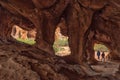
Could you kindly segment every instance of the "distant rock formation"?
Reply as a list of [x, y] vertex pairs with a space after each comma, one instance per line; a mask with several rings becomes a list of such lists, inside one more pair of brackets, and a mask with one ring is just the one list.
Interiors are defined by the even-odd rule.
[[25, 40], [29, 37], [27, 37], [28, 31], [24, 30], [18, 26], [16, 25], [14, 25], [12, 29], [11, 35], [15, 38], [15, 39], [20, 38], [24, 40]]
[[[63, 58], [67, 63], [78, 64], [82, 66], [80, 67], [84, 66], [83, 72], [87, 70], [85, 69], [89, 69], [88, 71], [92, 74], [92, 70], [84, 63], [90, 62], [88, 63], [93, 64], [97, 62], [94, 58], [94, 51], [93, 49], [94, 43], [102, 43], [107, 46], [110, 50], [110, 55], [112, 60], [120, 60], [120, 7], [120, 1], [118, 0], [28, 0], [30, 1], [24, 0], [0, 0], [0, 44], [4, 45], [9, 44], [13, 45], [11, 44], [15, 43], [16, 45], [20, 44], [11, 37], [12, 27], [15, 24], [21, 27], [26, 30], [31, 30], [36, 29], [36, 36], [35, 38], [36, 44], [32, 46], [31, 50], [34, 48], [36, 48], [33, 52], [30, 51], [27, 56], [38, 59], [43, 59], [41, 54], [47, 55], [54, 56], [55, 53], [53, 49], [53, 45], [55, 40], [54, 35], [55, 37], [55, 31], [57, 27], [58, 24], [62, 22], [63, 27], [61, 27], [61, 33], [68, 36], [69, 46], [71, 50], [71, 55], [67, 56]], [[65, 67], [61, 70], [54, 73], [53, 68], [52, 68], [46, 65], [42, 65], [43, 67], [42, 68], [35, 64], [34, 66], [34, 70], [40, 75], [42, 80], [56, 80], [56, 76], [61, 78], [60, 80], [78, 80], [81, 78], [77, 78], [77, 74], [75, 73], [73, 67], [72, 68], [67, 66], [68, 68], [73, 70], [74, 71], [67, 71]], [[119, 80], [119, 77], [108, 76], [110, 77], [106, 79], [117, 80]], [[68, 76], [60, 75], [56, 75], [56, 73], [57, 72], [58, 73], [66, 74]], [[52, 78], [51, 79], [51, 74], [48, 70], [51, 70], [54, 74], [52, 74]], [[95, 80], [98, 76], [94, 76], [91, 80]], [[41, 51], [38, 55], [38, 51], [36, 49], [38, 49]], [[31, 47], [26, 47], [29, 48], [23, 47], [27, 50]], [[100, 80], [105, 80], [102, 76]], [[44, 69], [44, 66], [47, 66], [47, 69]], [[86, 60], [89, 55], [90, 59]], [[73, 74], [74, 74], [74, 78], [72, 78]], [[50, 76], [47, 79], [46, 76]], [[22, 44], [23, 46], [26, 44]], [[31, 53], [34, 52], [34, 54]], [[60, 65], [59, 64], [58, 69]]]
[[14, 39], [20, 39], [18, 38], [25, 40], [29, 38], [29, 39], [33, 39], [34, 40], [36, 36], [36, 32], [35, 29], [28, 31], [29, 30], [25, 30], [16, 25], [15, 24], [12, 28], [12, 32], [11, 33], [12, 37], [16, 38]]

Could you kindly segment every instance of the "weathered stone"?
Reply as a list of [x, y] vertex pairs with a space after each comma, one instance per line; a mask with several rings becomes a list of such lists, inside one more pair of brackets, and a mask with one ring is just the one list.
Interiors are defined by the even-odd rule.
[[[42, 60], [43, 58], [43, 62], [48, 62], [45, 66], [50, 69], [48, 69], [39, 71], [38, 73], [38, 69], [42, 69], [44, 68], [41, 61], [41, 65], [37, 64], [38, 66], [31, 64], [34, 70], [40, 75], [41, 75], [42, 79], [47, 80], [49, 79], [56, 80], [56, 77], [61, 76], [60, 80], [79, 80], [80, 78], [84, 80], [84, 75], [80, 76], [80, 74], [75, 72], [73, 68], [73, 66], [69, 69], [64, 67], [60, 75], [58, 74], [59, 72], [55, 71], [53, 67], [48, 63], [51, 61], [45, 61], [50, 57], [54, 58], [53, 57], [54, 52], [53, 47], [55, 31], [57, 27], [61, 20], [62, 25], [64, 25], [61, 29], [61, 30], [63, 34], [68, 36], [69, 38], [69, 44], [71, 51], [71, 55], [66, 57], [65, 56], [67, 62], [70, 63], [74, 63], [81, 64], [82, 70], [89, 73], [92, 73], [92, 70], [86, 65], [83, 64], [87, 62], [87, 57], [89, 56], [88, 62], [92, 63], [96, 62], [94, 58], [93, 49], [94, 42], [98, 42], [102, 43], [107, 46], [110, 50], [111, 59], [115, 59], [120, 60], [120, 34], [119, 36], [120, 30], [120, 1], [118, 0], [57, 0], [48, 0], [44, 1], [36, 0], [27, 1], [23, 0], [15, 1], [17, 0], [0, 0], [0, 43], [7, 47], [6, 43], [12, 44], [11, 45], [15, 42], [11, 36], [12, 27], [13, 25], [17, 25], [25, 29], [36, 29], [37, 34], [35, 39], [36, 41], [35, 47], [30, 46], [23, 44], [16, 43], [15, 46], [18, 45], [23, 45], [23, 48], [17, 48], [18, 46], [14, 48], [14, 50], [18, 50], [18, 52], [25, 49], [28, 54], [21, 54], [21, 55], [30, 57], [38, 60]], [[104, 80], [109, 79], [117, 80], [115, 77], [111, 76], [112, 77], [104, 78], [100, 78]], [[100, 79], [94, 75], [94, 77], [91, 77], [91, 80]], [[44, 55], [48, 58], [44, 60], [42, 55]], [[29, 51], [28, 52], [29, 48], [33, 49], [35, 51]], [[53, 65], [55, 61], [52, 59], [54, 61], [50, 63]], [[73, 78], [72, 76], [71, 72], [72, 73], [74, 74]], [[86, 75], [90, 76], [92, 75], [90, 75], [86, 73]], [[13, 47], [13, 45], [10, 49], [10, 51]], [[48, 79], [46, 76], [48, 76], [49, 75]]]

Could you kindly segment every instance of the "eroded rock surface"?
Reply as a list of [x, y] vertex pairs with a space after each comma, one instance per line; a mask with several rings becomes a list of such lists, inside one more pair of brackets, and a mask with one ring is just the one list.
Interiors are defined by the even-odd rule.
[[[0, 46], [0, 79], [3, 80], [39, 80], [119, 80], [120, 72], [118, 67], [119, 63], [117, 63], [117, 65], [112, 64], [111, 67], [109, 63], [108, 62], [109, 66], [103, 68], [101, 66], [102, 66], [102, 64], [100, 64], [95, 67], [95, 65], [92, 71], [90, 67], [86, 64], [82, 65], [74, 64], [69, 64], [67, 63], [63, 60], [55, 56], [51, 56], [46, 54], [44, 54], [44, 52], [32, 47], [28, 45], [25, 45], [24, 48], [21, 44], [17, 45], [19, 44], [15, 45], [8, 45]], [[106, 69], [108, 69], [113, 66], [118, 66], [113, 68], [112, 72]], [[101, 67], [102, 68], [96, 69], [98, 66]], [[114, 69], [117, 70], [113, 73], [112, 73]], [[19, 48], [15, 47], [18, 46], [19, 46]], [[104, 65], [103, 66], [105, 66], [108, 64]], [[104, 70], [102, 69], [107, 68]], [[38, 55], [39, 53], [39, 57]]]
[[[16, 56], [9, 55], [9, 57], [5, 56], [3, 56], [3, 63], [5, 59], [5, 65], [9, 65], [7, 66], [9, 67], [5, 66], [3, 70], [12, 70], [7, 68], [12, 67], [15, 65], [20, 65], [14, 69], [12, 74], [14, 74], [14, 70], [18, 70], [18, 72], [21, 67], [20, 64], [23, 65], [23, 63], [26, 67], [21, 70], [22, 71], [30, 72], [36, 80], [39, 76], [41, 80], [58, 80], [58, 76], [60, 80], [76, 80], [85, 79], [94, 80], [98, 79], [105, 80], [119, 80], [119, 71], [115, 74], [110, 76], [104, 77], [99, 73], [94, 72], [89, 66], [87, 63], [92, 64], [96, 63], [96, 59], [95, 61], [93, 51], [93, 46], [95, 42], [100, 43], [102, 43], [107, 46], [110, 50], [110, 55], [112, 59], [112, 60], [116, 60], [119, 61], [120, 59], [120, 5], [120, 1], [118, 0], [29, 0], [31, 1], [22, 0], [16, 1], [18, 0], [0, 0], [0, 38], [1, 50], [6, 51], [5, 53], [17, 53]], [[53, 47], [55, 31], [59, 23], [62, 23], [63, 27], [61, 27], [62, 32], [63, 34], [68, 36], [69, 40], [69, 46], [71, 50], [71, 55], [62, 58], [66, 60], [66, 63], [62, 60], [54, 56], [54, 52]], [[11, 37], [12, 27], [13, 25], [17, 25], [23, 28], [24, 29], [29, 30], [36, 29], [36, 44], [32, 46], [24, 45], [26, 44], [19, 43]], [[67, 63], [78, 64], [80, 65], [71, 65]], [[92, 57], [88, 60], [87, 61], [87, 56]], [[25, 60], [21, 57], [25, 57], [25, 59], [30, 59], [30, 61], [29, 60]], [[31, 60], [35, 58], [35, 62]], [[12, 64], [9, 66], [10, 62]], [[29, 66], [31, 67], [27, 68], [25, 68]], [[27, 75], [25, 73], [26, 77], [27, 79]], [[22, 76], [21, 79], [23, 79]]]

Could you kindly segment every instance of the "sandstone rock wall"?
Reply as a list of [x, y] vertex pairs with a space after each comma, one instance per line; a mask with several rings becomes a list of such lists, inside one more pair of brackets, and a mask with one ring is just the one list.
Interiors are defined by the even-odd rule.
[[[111, 51], [111, 53], [112, 59], [116, 59], [119, 60], [120, 58], [120, 34], [119, 36], [120, 30], [120, 1], [118, 0], [46, 0], [32, 0], [28, 1], [22, 0], [0, 0], [0, 43], [3, 44], [10, 44], [15, 42], [10, 35], [10, 34], [12, 30], [12, 25], [16, 24], [18, 25], [22, 25], [21, 27], [25, 28], [26, 29], [32, 29], [36, 28], [36, 32], [37, 32], [35, 40], [36, 40], [36, 44], [34, 46], [35, 48], [41, 50], [39, 51], [43, 51], [44, 54], [49, 54], [54, 55], [54, 52], [53, 47], [55, 31], [57, 26], [61, 21], [62, 19], [64, 20], [63, 24], [65, 28], [64, 27], [63, 33], [64, 35], [68, 35], [69, 39], [69, 44], [71, 51], [71, 55], [66, 57], [65, 58], [67, 63], [75, 63], [83, 65], [87, 62], [87, 56], [90, 56], [90, 63], [96, 63], [96, 62], [93, 57], [93, 46], [96, 41], [105, 44]], [[34, 56], [38, 59], [40, 59], [39, 53], [38, 56]], [[32, 58], [34, 54], [30, 54]], [[43, 76], [46, 74], [42, 74]]]

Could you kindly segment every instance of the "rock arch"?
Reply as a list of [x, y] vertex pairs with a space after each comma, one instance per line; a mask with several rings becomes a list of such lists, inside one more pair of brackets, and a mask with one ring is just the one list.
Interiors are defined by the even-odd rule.
[[[54, 52], [52, 46], [54, 42], [54, 34], [57, 24], [61, 22], [59, 21], [63, 18], [65, 20], [67, 29], [67, 34], [69, 38], [69, 45], [71, 49], [71, 55], [67, 58], [72, 61], [71, 62], [80, 64], [87, 60], [85, 60], [85, 58], [86, 52], [85, 54], [86, 47], [89, 43], [90, 45], [88, 46], [92, 46], [92, 41], [93, 41], [95, 36], [93, 36], [93, 39], [89, 41], [88, 39], [87, 41], [87, 36], [88, 36], [91, 29], [95, 30], [93, 31], [97, 31], [104, 34], [108, 34], [106, 35], [111, 38], [112, 42], [112, 44], [108, 46], [112, 46], [113, 49], [111, 50], [115, 49], [114, 54], [118, 55], [119, 57], [119, 40], [118, 36], [119, 32], [119, 2], [115, 0], [109, 1], [106, 0], [106, 1], [103, 0], [98, 3], [98, 1], [94, 1], [86, 0], [87, 1], [79, 0], [59, 0], [59, 2], [55, 1], [57, 0], [52, 0], [52, 2], [44, 2], [44, 0], [41, 4], [38, 0], [33, 1], [35, 0], [29, 1], [25, 6], [24, 5], [24, 1], [13, 1], [15, 0], [9, 1], [5, 1], [1, 0], [0, 3], [1, 7], [3, 7], [4, 9], [1, 8], [1, 15], [3, 12], [5, 16], [1, 22], [4, 26], [6, 25], [5, 29], [10, 29], [8, 23], [12, 24], [12, 19], [14, 19], [9, 16], [22, 16], [23, 24], [25, 24], [25, 22], [30, 25], [31, 23], [37, 29], [36, 42], [36, 47], [48, 53], [53, 54]], [[9, 22], [6, 22], [8, 24], [3, 24], [4, 23], [3, 20], [7, 18], [5, 17], [8, 17]], [[4, 30], [2, 31], [6, 31], [9, 36], [8, 31], [9, 30]], [[1, 34], [3, 37], [4, 38], [5, 36]], [[27, 20], [24, 20], [25, 17]], [[101, 41], [104, 42], [105, 40]], [[24, 8], [22, 8], [23, 6], [24, 6]], [[95, 32], [96, 35], [97, 32]], [[110, 13], [109, 11], [110, 9]], [[6, 12], [7, 10], [7, 14]], [[19, 17], [18, 18], [19, 21]]]

